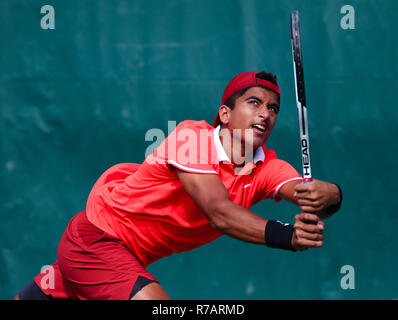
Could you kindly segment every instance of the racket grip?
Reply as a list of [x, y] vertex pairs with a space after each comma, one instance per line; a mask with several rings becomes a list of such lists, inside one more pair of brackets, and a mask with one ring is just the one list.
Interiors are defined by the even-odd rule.
[[[303, 181], [303, 183], [309, 183], [313, 181], [312, 178], [304, 178]], [[311, 224], [316, 225], [317, 223], [310, 221], [308, 221], [307, 224]]]

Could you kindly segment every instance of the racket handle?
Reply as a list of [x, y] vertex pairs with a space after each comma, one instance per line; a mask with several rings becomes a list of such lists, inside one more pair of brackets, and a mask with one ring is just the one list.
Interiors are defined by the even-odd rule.
[[[313, 181], [312, 178], [304, 178], [303, 181], [303, 183], [309, 183]], [[316, 225], [317, 223], [310, 221], [308, 221], [307, 224], [311, 224]]]

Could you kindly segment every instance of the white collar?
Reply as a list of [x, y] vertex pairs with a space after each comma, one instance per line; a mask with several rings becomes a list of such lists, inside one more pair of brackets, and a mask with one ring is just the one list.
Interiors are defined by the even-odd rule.
[[[213, 136], [218, 156], [218, 160], [219, 162], [224, 161], [231, 162], [228, 156], [225, 151], [224, 147], [222, 145], [219, 135], [221, 127], [222, 126], [218, 125], [213, 132]], [[257, 161], [261, 161], [263, 162], [265, 158], [265, 154], [263, 149], [262, 146], [261, 146], [256, 149], [256, 150], [254, 154], [253, 161], [255, 163], [259, 162]]]

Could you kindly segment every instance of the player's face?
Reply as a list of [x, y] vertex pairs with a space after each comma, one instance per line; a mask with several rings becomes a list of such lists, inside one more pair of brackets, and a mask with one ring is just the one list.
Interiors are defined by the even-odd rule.
[[275, 93], [260, 87], [251, 87], [243, 95], [236, 100], [234, 108], [229, 111], [229, 115], [227, 123], [225, 123], [230, 130], [239, 131], [243, 143], [249, 143], [255, 149], [264, 144], [270, 135], [275, 125], [280, 106], [280, 97]]

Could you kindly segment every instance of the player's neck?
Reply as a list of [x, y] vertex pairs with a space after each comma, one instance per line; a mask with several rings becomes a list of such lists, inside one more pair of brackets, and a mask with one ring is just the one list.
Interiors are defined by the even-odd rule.
[[247, 145], [240, 139], [233, 136], [228, 129], [220, 130], [220, 140], [226, 154], [230, 160], [235, 166], [239, 167], [243, 167], [247, 163], [251, 162], [253, 159], [253, 148], [251, 145]]

